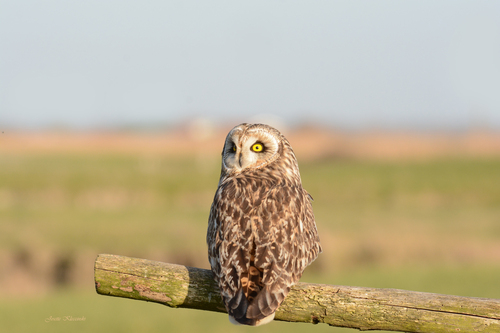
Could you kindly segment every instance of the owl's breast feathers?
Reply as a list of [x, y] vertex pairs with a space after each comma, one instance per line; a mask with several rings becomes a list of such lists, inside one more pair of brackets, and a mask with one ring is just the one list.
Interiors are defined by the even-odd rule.
[[209, 258], [215, 278], [219, 285], [229, 315], [238, 323], [256, 326], [274, 319], [274, 313], [288, 293], [292, 285], [298, 281], [306, 267], [317, 257], [321, 250], [309, 195], [300, 184], [279, 183], [247, 175], [243, 177], [233, 177], [221, 183], [215, 196], [210, 214], [207, 238], [209, 249]]

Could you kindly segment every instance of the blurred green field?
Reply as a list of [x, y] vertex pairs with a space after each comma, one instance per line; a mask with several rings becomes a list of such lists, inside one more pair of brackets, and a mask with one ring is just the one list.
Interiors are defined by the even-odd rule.
[[[136, 331], [161, 332], [175, 330], [242, 332], [253, 328], [231, 326], [224, 315], [193, 310], [171, 309], [155, 304], [98, 296], [93, 289], [93, 261], [98, 253], [112, 253], [207, 268], [205, 237], [209, 208], [218, 182], [220, 163], [218, 156], [213, 158], [158, 156], [135, 154], [25, 154], [1, 153], [0, 159], [0, 323], [10, 332], [53, 332], [80, 331], [109, 332]], [[315, 199], [313, 205], [324, 252], [303, 276], [302, 281], [322, 283], [394, 288], [469, 296], [500, 298], [500, 158], [436, 159], [421, 161], [372, 161], [348, 159], [332, 159], [300, 161], [303, 184]], [[306, 325], [275, 322], [257, 329], [262, 332], [281, 330], [302, 331]], [[345, 332], [349, 330], [332, 328], [325, 325], [308, 325], [307, 329], [316, 331]], [[85, 317], [85, 321], [65, 322], [44, 321], [51, 317]]]

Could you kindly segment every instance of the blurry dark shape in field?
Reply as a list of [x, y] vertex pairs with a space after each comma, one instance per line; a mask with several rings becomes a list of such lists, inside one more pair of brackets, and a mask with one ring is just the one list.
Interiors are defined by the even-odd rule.
[[56, 261], [54, 269], [54, 282], [58, 287], [62, 287], [67, 286], [70, 282], [70, 273], [73, 269], [74, 261], [73, 257], [69, 255], [61, 255]]

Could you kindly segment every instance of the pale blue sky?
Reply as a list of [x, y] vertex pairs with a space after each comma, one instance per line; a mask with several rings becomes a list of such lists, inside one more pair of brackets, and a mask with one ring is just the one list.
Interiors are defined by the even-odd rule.
[[464, 129], [473, 126], [484, 126], [500, 129], [500, 1], [166, 1], [110, 1], [52, 1], [0, 0], [0, 128], [37, 128], [56, 125], [74, 128], [170, 124], [195, 116], [204, 116], [216, 122], [234, 123], [251, 119], [258, 114], [273, 114], [292, 124], [303, 121], [314, 121], [340, 128]]

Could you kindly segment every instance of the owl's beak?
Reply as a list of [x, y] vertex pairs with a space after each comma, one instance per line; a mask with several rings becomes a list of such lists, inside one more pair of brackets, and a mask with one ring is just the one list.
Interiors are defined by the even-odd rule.
[[238, 163], [240, 169], [242, 166], [242, 154], [240, 153], [238, 157]]

